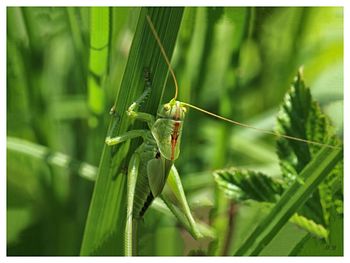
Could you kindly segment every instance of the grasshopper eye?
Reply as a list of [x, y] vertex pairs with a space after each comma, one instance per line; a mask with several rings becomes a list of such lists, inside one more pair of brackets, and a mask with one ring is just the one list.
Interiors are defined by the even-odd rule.
[[169, 104], [165, 104], [163, 107], [165, 111], [169, 111], [171, 107]]
[[185, 113], [187, 112], [187, 108], [185, 107], [181, 107], [181, 108], [184, 114]]

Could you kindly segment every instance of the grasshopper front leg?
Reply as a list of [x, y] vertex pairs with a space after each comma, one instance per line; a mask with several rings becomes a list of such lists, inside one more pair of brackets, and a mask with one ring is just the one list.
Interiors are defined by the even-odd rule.
[[111, 146], [119, 144], [125, 141], [133, 139], [139, 137], [143, 137], [147, 131], [148, 130], [131, 130], [119, 136], [113, 137], [112, 139], [109, 135], [105, 140], [105, 143], [109, 146]]
[[[111, 146], [124, 142], [124, 141], [133, 139], [139, 137], [144, 137], [144, 136], [147, 132], [147, 130], [143, 130], [141, 129], [139, 130], [132, 130], [127, 132], [123, 134], [112, 138], [109, 136], [105, 139], [105, 143], [110, 146]], [[147, 122], [148, 126], [151, 127], [154, 123], [154, 118], [151, 114], [140, 112], [133, 111], [137, 105], [135, 101], [127, 110], [127, 114], [130, 118], [139, 120]]]

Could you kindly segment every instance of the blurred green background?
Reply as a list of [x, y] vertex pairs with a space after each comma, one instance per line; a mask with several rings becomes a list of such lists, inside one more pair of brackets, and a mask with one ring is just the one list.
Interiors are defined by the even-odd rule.
[[[123, 75], [140, 8], [105, 8], [96, 12], [87, 7], [8, 7], [7, 13], [7, 255], [79, 255], [83, 234], [93, 188], [93, 179], [98, 167], [110, 117], [108, 113], [115, 100]], [[339, 136], [343, 134], [343, 9], [338, 7], [204, 8], [185, 8], [172, 62], [180, 86], [179, 99], [241, 122], [272, 130], [278, 108], [300, 65], [304, 66], [305, 83], [311, 87], [312, 95], [331, 118]], [[234, 127], [191, 110], [185, 122], [180, 157], [176, 163], [187, 195], [196, 216], [214, 227], [219, 235], [226, 232], [227, 219], [226, 212], [232, 205], [216, 187], [211, 174], [212, 170], [231, 166], [255, 169], [276, 176], [280, 173], [273, 138], [239, 127]], [[242, 241], [264, 211], [264, 206], [256, 203], [235, 205], [235, 220], [230, 248], [219, 248], [207, 240], [196, 242], [181, 229], [173, 218], [165, 218], [155, 222], [153, 214], [158, 213], [155, 208], [145, 220], [148, 231], [141, 240], [145, 254], [176, 255], [200, 254], [207, 250], [219, 255], [224, 250], [233, 251]], [[288, 224], [261, 254], [268, 255], [288, 255], [294, 247], [305, 235], [305, 231]], [[174, 88], [173, 82], [169, 77], [162, 101], [167, 101], [173, 96]], [[327, 248], [318, 247], [316, 239], [313, 254], [327, 254]], [[99, 20], [96, 14], [108, 19]], [[99, 25], [96, 21], [109, 21]], [[152, 247], [147, 240], [154, 240]], [[103, 28], [97, 32], [94, 27]]]

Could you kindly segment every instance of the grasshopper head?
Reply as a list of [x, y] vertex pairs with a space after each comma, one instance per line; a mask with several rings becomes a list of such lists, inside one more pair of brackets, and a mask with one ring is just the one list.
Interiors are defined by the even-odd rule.
[[161, 107], [158, 112], [158, 116], [163, 118], [170, 119], [174, 120], [181, 121], [185, 118], [185, 115], [187, 110], [185, 106], [180, 102], [173, 99], [170, 102], [163, 105]]

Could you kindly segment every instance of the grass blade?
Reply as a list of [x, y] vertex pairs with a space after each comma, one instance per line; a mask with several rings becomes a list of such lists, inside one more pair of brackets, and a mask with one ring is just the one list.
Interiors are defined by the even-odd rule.
[[64, 154], [60, 152], [53, 152], [47, 147], [33, 143], [29, 141], [18, 138], [7, 136], [7, 149], [14, 152], [23, 154], [43, 161], [50, 165], [53, 165], [76, 171], [78, 175], [88, 180], [93, 181], [95, 180], [97, 172], [97, 168], [94, 166], [87, 163], [83, 163], [79, 162]]
[[[109, 128], [108, 135], [115, 136], [126, 132], [131, 124], [125, 113], [130, 104], [142, 93], [144, 88], [143, 71], [146, 66], [152, 74], [152, 92], [147, 101], [142, 106], [140, 110], [155, 114], [159, 105], [168, 70], [160, 51], [147, 23], [145, 16], [149, 14], [163, 43], [165, 49], [171, 58], [182, 16], [183, 8], [141, 8], [138, 22], [130, 51], [128, 60], [119, 92], [114, 108], [116, 118], [112, 118]], [[122, 175], [122, 168], [126, 166], [131, 154], [141, 142], [136, 140], [129, 145], [124, 143], [120, 148], [105, 146], [102, 153], [98, 174], [86, 224], [81, 251], [81, 255], [123, 255], [123, 242], [126, 213], [126, 177]], [[134, 128], [146, 127], [135, 122]]]
[[103, 88], [105, 79], [107, 72], [108, 63], [110, 32], [109, 25], [110, 19], [110, 11], [108, 7], [91, 7], [91, 26], [90, 47], [89, 66], [88, 89], [88, 100], [89, 106], [93, 113], [97, 114], [101, 114], [105, 107], [105, 100], [104, 96], [105, 92]]
[[312, 193], [338, 162], [342, 159], [343, 151], [342, 149], [330, 149], [324, 146], [315, 157], [303, 170], [300, 175], [302, 179], [306, 177], [304, 185], [297, 182], [293, 183], [289, 189], [284, 194], [274, 207], [271, 212], [267, 215], [250, 235], [246, 241], [242, 244], [235, 254], [239, 256], [246, 255], [258, 255], [261, 251], [273, 238], [289, 219], [307, 200]]

